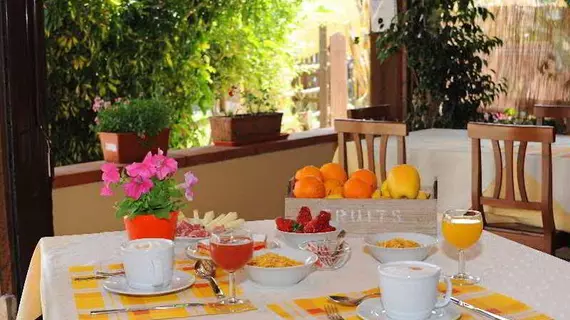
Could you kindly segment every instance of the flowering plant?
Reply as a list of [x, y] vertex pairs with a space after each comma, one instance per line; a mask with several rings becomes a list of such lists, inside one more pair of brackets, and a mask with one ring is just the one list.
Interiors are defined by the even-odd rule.
[[130, 133], [135, 133], [141, 137], [158, 135], [163, 129], [167, 128], [171, 125], [172, 113], [172, 108], [162, 100], [156, 99], [135, 99], [131, 100], [122, 98], [118, 98], [113, 101], [106, 101], [100, 97], [96, 97], [91, 108], [97, 113], [93, 129], [97, 132]]
[[533, 115], [529, 114], [524, 111], [518, 111], [513, 108], [506, 108], [503, 112], [489, 113], [484, 113], [483, 115], [485, 122], [505, 124], [528, 125], [532, 125], [536, 124], [536, 119]]
[[116, 185], [121, 186], [126, 196], [116, 204], [116, 214], [118, 218], [126, 216], [131, 218], [135, 216], [152, 214], [160, 218], [168, 218], [171, 212], [179, 210], [184, 206], [181, 199], [183, 194], [190, 202], [193, 198], [193, 186], [199, 181], [190, 171], [184, 174], [184, 183], [178, 185], [173, 177], [179, 167], [175, 159], [166, 157], [160, 149], [155, 156], [149, 152], [142, 162], [126, 166], [121, 173], [115, 164], [107, 163], [102, 166], [102, 179], [104, 183], [100, 193], [103, 196], [113, 196], [113, 191], [111, 186]]

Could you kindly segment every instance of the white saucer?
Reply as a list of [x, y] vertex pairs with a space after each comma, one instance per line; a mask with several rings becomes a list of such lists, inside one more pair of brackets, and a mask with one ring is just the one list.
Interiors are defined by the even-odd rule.
[[149, 296], [169, 294], [183, 290], [191, 286], [195, 281], [195, 277], [187, 273], [181, 271], [175, 270], [169, 286], [165, 288], [137, 289], [128, 286], [127, 281], [125, 276], [117, 276], [109, 278], [103, 281], [103, 287], [107, 290], [114, 293], [133, 296]]
[[[356, 311], [358, 316], [365, 320], [391, 320], [385, 315], [383, 306], [380, 298], [372, 298], [364, 301], [357, 307]], [[428, 320], [455, 320], [460, 319], [461, 315], [451, 303], [444, 308], [440, 309], [441, 313], [432, 315]]]
[[195, 243], [200, 241], [203, 240], [209, 239], [209, 237], [175, 237], [174, 241], [182, 241], [190, 243]]

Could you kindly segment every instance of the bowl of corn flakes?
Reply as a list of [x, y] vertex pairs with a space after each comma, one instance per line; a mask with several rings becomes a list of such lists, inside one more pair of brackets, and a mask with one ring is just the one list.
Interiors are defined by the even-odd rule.
[[283, 247], [284, 248], [265, 249], [254, 252], [253, 258], [248, 263], [244, 269], [249, 279], [258, 284], [271, 287], [282, 287], [291, 286], [300, 282], [306, 278], [314, 269], [314, 264], [317, 262], [318, 258], [314, 253], [293, 248]]
[[425, 259], [437, 242], [436, 238], [428, 235], [417, 233], [379, 233], [366, 236], [364, 239], [366, 250], [377, 260], [382, 263], [401, 261], [421, 261]]

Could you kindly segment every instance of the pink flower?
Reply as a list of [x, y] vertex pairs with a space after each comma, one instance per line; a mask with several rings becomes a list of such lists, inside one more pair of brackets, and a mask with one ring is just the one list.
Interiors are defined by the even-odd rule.
[[112, 183], [118, 183], [120, 180], [120, 176], [119, 171], [116, 165], [112, 163], [106, 163], [101, 166], [102, 175], [102, 180], [108, 185]]
[[192, 190], [192, 187], [196, 184], [197, 184], [199, 180], [198, 179], [192, 172], [188, 171], [188, 172], [184, 174], [185, 181], [182, 185], [182, 186], [185, 190], [185, 196], [187, 200], [192, 201], [193, 199], [194, 194]]
[[97, 112], [102, 108], [105, 101], [98, 96], [94, 99], [93, 103], [92, 108], [93, 111]]
[[504, 113], [498, 112], [500, 113], [495, 113], [494, 115], [496, 119], [500, 121], [501, 120], [507, 120], [510, 118]]
[[110, 185], [109, 183], [105, 183], [103, 187], [101, 188], [100, 195], [103, 196], [112, 196], [113, 194], [112, 189], [111, 191]]
[[171, 174], [175, 173], [177, 171], [178, 165], [177, 161], [164, 155], [163, 150], [159, 149], [157, 154], [149, 158], [148, 159], [148, 154], [143, 162], [146, 161], [150, 163], [155, 169], [157, 178], [161, 181]]
[[127, 174], [131, 177], [138, 177], [149, 178], [153, 177], [156, 172], [156, 167], [151, 163], [152, 157], [151, 151], [145, 157], [142, 163], [134, 163], [130, 165], [126, 166]]
[[123, 185], [124, 190], [127, 196], [137, 200], [144, 194], [148, 193], [154, 185], [151, 179], [147, 177], [140, 176], [136, 176], [128, 182]]

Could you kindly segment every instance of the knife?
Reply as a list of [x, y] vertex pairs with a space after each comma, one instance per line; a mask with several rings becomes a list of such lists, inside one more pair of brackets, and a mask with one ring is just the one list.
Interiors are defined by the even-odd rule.
[[162, 305], [150, 307], [121, 308], [116, 309], [112, 309], [94, 310], [90, 311], [90, 315], [95, 315], [108, 314], [119, 313], [134, 312], [143, 311], [162, 310], [166, 310], [170, 309], [191, 307], [198, 306], [220, 306], [220, 303], [181, 303], [175, 304]]
[[476, 307], [472, 305], [458, 299], [454, 297], [451, 297], [451, 301], [460, 306], [479, 314], [495, 320], [510, 320], [510, 319], [497, 315], [482, 309]]
[[91, 276], [81, 276], [73, 278], [73, 282], [74, 281], [93, 280], [106, 279], [110, 277], [123, 275], [126, 273], [123, 271], [111, 272], [107, 272], [97, 271], [95, 275]]

